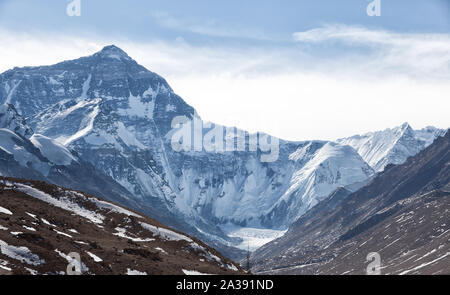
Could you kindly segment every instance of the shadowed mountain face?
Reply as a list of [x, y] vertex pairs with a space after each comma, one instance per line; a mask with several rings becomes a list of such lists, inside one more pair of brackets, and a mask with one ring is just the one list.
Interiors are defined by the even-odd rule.
[[212, 274], [243, 274], [242, 269], [223, 257], [219, 253], [193, 238], [169, 229], [155, 221], [135, 212], [86, 194], [41, 182], [0, 177], [0, 274], [66, 274], [69, 262], [75, 260], [74, 252], [81, 258], [81, 273], [87, 274], [186, 274], [193, 272]]
[[408, 159], [404, 164], [397, 166], [390, 165], [366, 186], [345, 198], [336, 208], [330, 209], [327, 202], [322, 202], [293, 224], [285, 236], [273, 241], [259, 249], [252, 255], [253, 271], [287, 274], [365, 274], [368, 263], [365, 259], [370, 252], [380, 253], [382, 264], [382, 274], [449, 274], [450, 268], [450, 131], [445, 136], [437, 139], [433, 144], [417, 155]]

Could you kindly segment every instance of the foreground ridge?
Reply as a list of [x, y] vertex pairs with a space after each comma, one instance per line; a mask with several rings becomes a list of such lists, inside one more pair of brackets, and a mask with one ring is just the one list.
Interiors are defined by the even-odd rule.
[[66, 274], [69, 266], [78, 254], [81, 259], [81, 273], [87, 274], [185, 274], [190, 271], [212, 274], [243, 274], [241, 268], [201, 242], [188, 236], [172, 230], [151, 219], [131, 210], [97, 198], [91, 195], [36, 181], [0, 177], [0, 274]]

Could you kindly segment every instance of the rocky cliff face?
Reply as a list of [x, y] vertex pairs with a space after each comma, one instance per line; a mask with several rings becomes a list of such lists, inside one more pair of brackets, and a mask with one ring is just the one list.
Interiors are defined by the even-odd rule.
[[13, 105], [9, 104], [0, 105], [0, 128], [8, 129], [23, 137], [29, 137], [33, 134], [33, 130], [28, 126], [25, 120], [16, 110]]

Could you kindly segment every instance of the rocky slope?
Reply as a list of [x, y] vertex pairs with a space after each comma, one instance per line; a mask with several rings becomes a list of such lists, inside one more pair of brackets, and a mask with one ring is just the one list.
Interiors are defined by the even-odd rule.
[[102, 200], [90, 195], [41, 182], [0, 177], [0, 274], [66, 274], [68, 263], [74, 260], [72, 253], [77, 253], [81, 259], [81, 270], [83, 274], [187, 274], [195, 272], [211, 274], [242, 274], [243, 270], [198, 240], [172, 230], [149, 218], [136, 212]]
[[365, 259], [370, 252], [379, 252], [382, 262], [382, 274], [449, 274], [450, 266], [450, 131], [445, 136], [437, 139], [433, 144], [417, 155], [408, 159], [404, 164], [396, 166], [390, 165], [366, 186], [345, 198], [337, 207], [329, 206], [330, 200], [319, 204], [295, 222], [284, 236], [265, 245], [252, 255], [252, 263], [254, 272], [285, 274], [365, 274], [368, 263]]

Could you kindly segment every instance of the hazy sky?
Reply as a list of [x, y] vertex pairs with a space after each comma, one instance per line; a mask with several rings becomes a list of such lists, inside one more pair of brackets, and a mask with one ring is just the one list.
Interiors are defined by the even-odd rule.
[[407, 121], [416, 129], [431, 125], [443, 128], [450, 128], [450, 0], [381, 0], [381, 16], [368, 17], [366, 10], [369, 0], [313, 0], [309, 1], [293, 0], [273, 1], [263, 0], [228, 1], [206, 0], [125, 1], [103, 0], [81, 0], [81, 16], [67, 16], [66, 8], [70, 0], [0, 0], [0, 73], [15, 66], [50, 64], [94, 53], [106, 45], [115, 44], [123, 49], [138, 62], [165, 77], [174, 90], [196, 109], [204, 119], [253, 131], [260, 130], [287, 139], [332, 139], [395, 126]]

